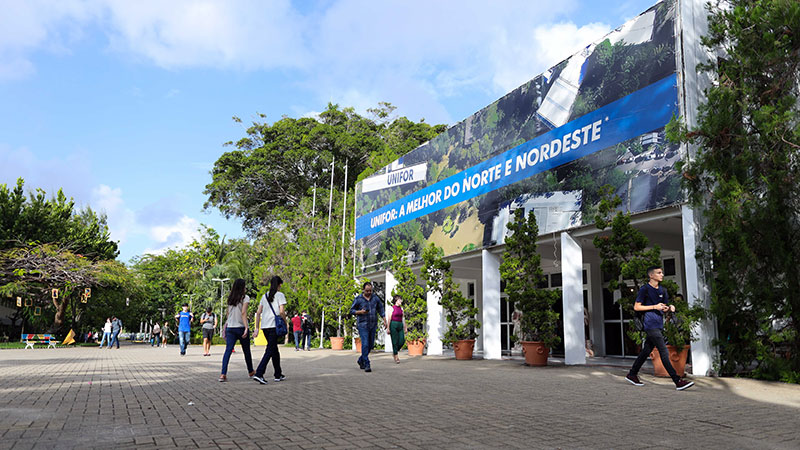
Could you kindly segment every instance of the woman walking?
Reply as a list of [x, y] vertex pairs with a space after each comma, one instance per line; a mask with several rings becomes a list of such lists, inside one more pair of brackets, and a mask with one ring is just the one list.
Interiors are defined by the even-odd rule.
[[286, 300], [285, 296], [280, 290], [282, 283], [281, 277], [275, 276], [270, 281], [270, 289], [268, 293], [262, 297], [256, 316], [255, 336], [257, 337], [260, 329], [263, 331], [267, 341], [267, 347], [253, 378], [256, 381], [262, 384], [267, 384], [267, 380], [263, 378], [268, 362], [272, 359], [274, 371], [274, 381], [278, 382], [285, 379], [280, 366], [280, 356], [278, 346], [278, 341], [279, 337], [276, 331], [276, 318], [279, 313], [285, 322], [286, 318], [285, 308]]
[[156, 322], [152, 328], [152, 332], [153, 338], [151, 343], [151, 347], [154, 346], [157, 348], [160, 347], [161, 343], [161, 332], [162, 334], [161, 328], [158, 322]]
[[393, 298], [393, 302], [392, 306], [393, 310], [390, 317], [390, 325], [387, 334], [390, 334], [392, 343], [393, 356], [396, 363], [399, 364], [398, 352], [403, 346], [405, 342], [405, 335], [407, 332], [407, 328], [402, 307], [403, 298], [399, 295], [395, 295]]
[[229, 295], [225, 336], [226, 342], [226, 349], [223, 357], [221, 374], [219, 380], [221, 383], [227, 381], [227, 369], [230, 358], [237, 340], [239, 341], [244, 355], [249, 376], [254, 377], [253, 366], [250, 350], [249, 330], [247, 314], [250, 298], [245, 293], [245, 289], [246, 285], [244, 279], [236, 279], [232, 287]]
[[103, 347], [104, 343], [108, 342], [110, 346], [112, 326], [110, 317], [109, 317], [104, 325], [103, 330], [103, 335], [99, 348]]
[[162, 343], [161, 347], [166, 349], [168, 341], [169, 337], [173, 334], [170, 329], [168, 321], [164, 321], [162, 329]]

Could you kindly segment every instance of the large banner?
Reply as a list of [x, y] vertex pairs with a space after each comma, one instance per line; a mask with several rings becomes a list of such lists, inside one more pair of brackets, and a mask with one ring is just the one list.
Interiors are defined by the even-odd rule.
[[395, 244], [403, 244], [416, 257], [431, 242], [443, 248], [448, 255], [504, 242], [511, 211], [517, 208], [535, 211], [542, 235], [591, 222], [602, 185], [612, 185], [623, 199], [625, 210], [640, 212], [682, 201], [679, 179], [673, 168], [678, 157], [677, 147], [665, 143], [664, 127], [678, 111], [678, 94], [675, 70], [674, 0], [665, 0], [596, 42], [391, 164], [357, 186], [357, 213], [356, 230], [362, 271], [378, 270], [389, 258]]

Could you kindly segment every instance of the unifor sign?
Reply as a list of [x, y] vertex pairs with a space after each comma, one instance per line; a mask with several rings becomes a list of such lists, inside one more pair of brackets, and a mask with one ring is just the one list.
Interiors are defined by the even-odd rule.
[[424, 248], [433, 243], [451, 255], [503, 243], [515, 208], [535, 213], [542, 235], [591, 223], [605, 186], [611, 186], [627, 211], [637, 213], [684, 202], [680, 175], [675, 167], [680, 160], [679, 146], [666, 140], [665, 126], [677, 114], [680, 97], [676, 23], [677, 9], [675, 0], [664, 0], [600, 39], [403, 156], [356, 186], [356, 211], [357, 265], [363, 270], [375, 270], [390, 260], [395, 248], [401, 244], [412, 260], [418, 258]]
[[524, 179], [655, 129], [662, 127], [678, 112], [676, 75], [673, 74], [649, 86], [522, 144], [508, 151], [356, 219], [356, 238], [360, 239], [391, 227]]

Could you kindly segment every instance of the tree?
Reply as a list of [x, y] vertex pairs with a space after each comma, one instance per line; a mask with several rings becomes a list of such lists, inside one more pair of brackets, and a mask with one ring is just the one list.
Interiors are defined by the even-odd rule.
[[516, 306], [521, 312], [520, 324], [525, 341], [542, 341], [547, 348], [553, 348], [561, 341], [556, 331], [559, 314], [553, 310], [553, 306], [560, 298], [560, 291], [543, 289], [539, 287], [545, 279], [541, 266], [541, 256], [537, 251], [538, 227], [533, 209], [525, 219], [523, 207], [514, 212], [514, 220], [508, 224], [508, 230], [513, 233], [505, 239], [506, 248], [500, 268], [501, 279], [506, 283], [505, 291], [508, 295], [508, 301]]
[[396, 295], [400, 295], [404, 302], [404, 316], [408, 331], [405, 338], [410, 341], [418, 341], [427, 338], [426, 322], [427, 318], [427, 302], [424, 288], [417, 284], [417, 278], [408, 264], [406, 250], [400, 245], [395, 248], [392, 259], [391, 272], [397, 283], [390, 294], [392, 298]]
[[707, 90], [705, 102], [699, 107], [696, 127], [689, 129], [676, 119], [669, 126], [669, 138], [696, 145], [696, 154], [681, 166], [689, 199], [702, 218], [704, 249], [698, 252], [710, 285], [711, 309], [718, 322], [721, 372], [726, 373], [746, 372], [756, 363], [752, 374], [761, 378], [800, 382], [800, 273], [797, 268], [800, 257], [800, 110], [798, 102], [800, 53], [800, 3], [794, 0], [730, 0], [727, 7], [713, 9], [709, 17], [709, 31], [702, 44], [714, 54], [723, 55], [701, 67], [714, 81]]
[[453, 276], [450, 262], [443, 260], [443, 250], [431, 243], [423, 252], [422, 257], [423, 265], [421, 271], [421, 276], [425, 280], [428, 291], [439, 295], [439, 303], [445, 311], [445, 318], [449, 325], [445, 335], [445, 342], [452, 344], [460, 340], [473, 339], [477, 337], [476, 329], [481, 327], [480, 321], [477, 320], [478, 308], [474, 306], [472, 300], [465, 297], [459, 289], [459, 285], [453, 281]]

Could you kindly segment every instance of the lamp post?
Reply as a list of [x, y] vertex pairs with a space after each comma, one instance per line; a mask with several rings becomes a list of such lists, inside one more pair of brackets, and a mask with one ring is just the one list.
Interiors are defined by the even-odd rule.
[[220, 318], [219, 324], [220, 328], [219, 332], [221, 336], [222, 334], [223, 326], [223, 322], [222, 318], [224, 317], [224, 303], [223, 294], [224, 282], [231, 280], [228, 278], [221, 279], [217, 278], [213, 278], [212, 281], [219, 282], [221, 283], [220, 292], [220, 299], [221, 303]]
[[193, 297], [197, 295], [196, 293], [192, 294], [182, 294], [183, 297], [189, 297], [189, 304], [190, 312], [192, 312], [193, 308]]

